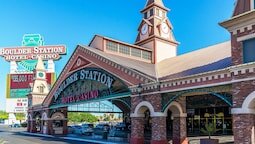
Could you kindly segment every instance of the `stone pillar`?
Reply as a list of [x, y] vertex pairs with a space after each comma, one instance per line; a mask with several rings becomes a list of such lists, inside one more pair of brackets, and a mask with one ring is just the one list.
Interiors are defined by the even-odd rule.
[[27, 132], [30, 132], [31, 126], [31, 121], [29, 119], [27, 122]]
[[36, 120], [32, 120], [31, 123], [30, 132], [33, 133], [37, 133], [36, 122]]
[[233, 125], [234, 139], [234, 143], [237, 144], [255, 144], [255, 115], [253, 114], [233, 114]]
[[152, 117], [152, 137], [151, 144], [168, 144], [167, 138], [166, 127], [166, 117]]
[[187, 134], [186, 121], [186, 117], [174, 117], [173, 122], [173, 144], [188, 144]]
[[50, 135], [54, 135], [53, 128], [53, 121], [51, 120], [47, 120], [47, 134]]
[[143, 144], [144, 142], [144, 117], [132, 117], [131, 120], [131, 135], [130, 144]]
[[68, 133], [68, 131], [67, 120], [63, 120], [63, 135], [67, 135]]

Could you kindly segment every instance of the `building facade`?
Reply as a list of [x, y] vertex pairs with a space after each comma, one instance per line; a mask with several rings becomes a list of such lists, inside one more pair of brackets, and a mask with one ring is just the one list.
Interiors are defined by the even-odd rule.
[[108, 100], [120, 108], [125, 115], [129, 116], [131, 123], [131, 131], [130, 144], [141, 144], [148, 140], [153, 144], [166, 144], [170, 139], [175, 144], [188, 144], [187, 134], [194, 135], [200, 134], [200, 130], [205, 127], [205, 124], [211, 123], [219, 130], [218, 134], [228, 134], [233, 132], [236, 144], [254, 144], [255, 104], [255, 55], [255, 37], [254, 33], [255, 21], [254, 0], [237, 0], [233, 16], [220, 24], [231, 33], [231, 40], [183, 55], [177, 56], [177, 48], [179, 43], [174, 39], [173, 27], [167, 15], [169, 9], [165, 7], [162, 0], [148, 0], [144, 8], [141, 12], [143, 15], [135, 44], [130, 44], [106, 37], [95, 35], [88, 46], [78, 45], [63, 70], [58, 79], [47, 95], [41, 97], [40, 104], [33, 101], [36, 96], [31, 94], [29, 98], [31, 102], [28, 112], [28, 131], [49, 134], [67, 134], [68, 107], [72, 105], [94, 101]]

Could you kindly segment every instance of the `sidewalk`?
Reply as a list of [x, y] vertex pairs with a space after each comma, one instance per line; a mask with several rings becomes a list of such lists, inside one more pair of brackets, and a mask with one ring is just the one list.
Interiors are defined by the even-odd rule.
[[[104, 140], [103, 141], [102, 136], [85, 137], [86, 136], [80, 137], [70, 134], [66, 136], [60, 137], [62, 136], [55, 136], [42, 134], [36, 133], [22, 132], [18, 132], [25, 135], [30, 135], [42, 137], [57, 138], [69, 140], [79, 141], [91, 143], [103, 144], [107, 143], [108, 144], [128, 144], [128, 142], [124, 142], [123, 140], [124, 140], [123, 138], [119, 138], [109, 137], [108, 140]], [[212, 136], [212, 138], [214, 138], [219, 139], [219, 143], [222, 144], [232, 144], [234, 143], [233, 136]], [[200, 139], [203, 138], [209, 138], [205, 136], [200, 136], [202, 137], [189, 137], [189, 144], [200, 144]], [[171, 141], [168, 143], [171, 144]]]
[[111, 144], [127, 144], [129, 143], [119, 142], [114, 142], [112, 139], [111, 141], [111, 137], [109, 140], [102, 140], [96, 139], [98, 140], [85, 138], [80, 137], [78, 138], [79, 137], [69, 136], [71, 135], [67, 136], [62, 136], [64, 137], [59, 136], [55, 136], [43, 134], [36, 133], [22, 132], [18, 132], [25, 135], [37, 136], [41, 137], [56, 138], [68, 140], [80, 141], [85, 142], [91, 143], [102, 144], [106, 144], [104, 143]]

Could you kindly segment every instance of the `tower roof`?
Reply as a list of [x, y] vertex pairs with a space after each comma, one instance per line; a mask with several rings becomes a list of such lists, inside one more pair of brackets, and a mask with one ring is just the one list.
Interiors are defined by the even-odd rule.
[[42, 58], [40, 57], [38, 57], [38, 61], [36, 66], [36, 70], [45, 70], [44, 64]]
[[157, 6], [167, 11], [169, 11], [169, 9], [165, 7], [163, 1], [161, 0], [147, 0], [147, 2], [145, 6], [145, 8], [140, 12], [143, 12], [149, 8], [153, 6]]
[[146, 7], [152, 4], [155, 4], [162, 7], [165, 7], [162, 1], [163, 0], [147, 0]]

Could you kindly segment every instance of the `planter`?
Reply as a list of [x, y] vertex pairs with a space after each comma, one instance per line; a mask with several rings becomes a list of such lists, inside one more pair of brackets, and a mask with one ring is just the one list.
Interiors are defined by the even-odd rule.
[[200, 139], [200, 144], [219, 144], [219, 140], [217, 139]]

